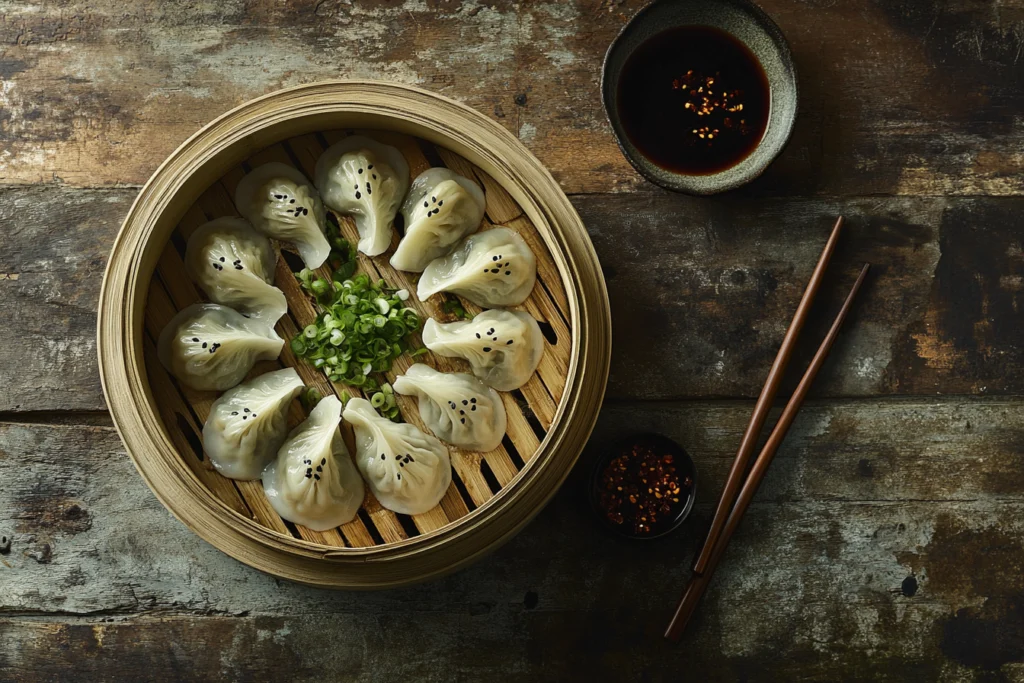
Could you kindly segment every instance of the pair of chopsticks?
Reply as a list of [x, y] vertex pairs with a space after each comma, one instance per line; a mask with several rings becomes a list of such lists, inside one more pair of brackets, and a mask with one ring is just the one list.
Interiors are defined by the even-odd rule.
[[694, 573], [680, 601], [664, 635], [668, 640], [677, 641], [695, 610], [731, 538], [753, 498], [776, 452], [793, 422], [814, 379], [824, 362], [851, 307], [853, 301], [865, 279], [870, 264], [865, 264], [834, 321], [747, 476], [745, 471], [780, 384], [784, 373], [836, 245], [844, 220], [840, 216], [821, 255], [788, 329], [757, 402], [729, 474], [705, 543], [694, 564]]

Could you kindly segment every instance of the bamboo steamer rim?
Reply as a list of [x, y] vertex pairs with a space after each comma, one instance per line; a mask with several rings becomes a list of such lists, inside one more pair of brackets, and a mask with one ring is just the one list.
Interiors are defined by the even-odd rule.
[[[608, 294], [598, 259], [578, 214], [549, 172], [510, 132], [473, 109], [442, 96], [412, 86], [374, 81], [338, 80], [304, 85], [274, 92], [236, 107], [193, 134], [162, 163], [137, 196], [114, 242], [100, 293], [97, 340], [101, 385], [116, 428], [140, 474], [163, 505], [195, 533], [225, 553], [256, 568], [293, 581], [335, 588], [374, 588], [411, 584], [456, 570], [509, 539], [531, 519], [556, 492], [577, 459], [596, 422], [606, 386], [610, 362], [611, 328]], [[281, 535], [228, 508], [185, 466], [163, 427], [146, 375], [142, 343], [146, 293], [164, 243], [187, 209], [207, 187], [259, 149], [290, 136], [322, 130], [352, 127], [391, 129], [420, 137], [458, 153], [490, 175], [515, 199], [546, 242], [565, 285], [571, 313], [572, 349], [565, 388], [550, 428], [533, 459], [504, 488], [471, 513], [439, 529], [403, 541], [364, 548], [337, 548]]]

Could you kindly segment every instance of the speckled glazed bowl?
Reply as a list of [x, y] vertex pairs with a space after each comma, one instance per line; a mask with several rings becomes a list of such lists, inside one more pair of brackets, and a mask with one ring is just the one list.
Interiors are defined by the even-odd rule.
[[[635, 15], [609, 47], [603, 67], [602, 94], [605, 109], [623, 154], [636, 170], [649, 180], [670, 190], [703, 195], [717, 193], [736, 188], [758, 177], [778, 155], [788, 142], [796, 116], [798, 100], [797, 78], [789, 47], [780, 29], [759, 7], [745, 0], [656, 0]], [[763, 139], [750, 155], [735, 165], [719, 172], [703, 175], [688, 175], [665, 169], [646, 158], [631, 142], [625, 132], [618, 111], [617, 95], [620, 75], [630, 55], [646, 40], [667, 29], [693, 25], [713, 27], [731, 34], [751, 50], [763, 67], [769, 83], [771, 101], [769, 119]]]

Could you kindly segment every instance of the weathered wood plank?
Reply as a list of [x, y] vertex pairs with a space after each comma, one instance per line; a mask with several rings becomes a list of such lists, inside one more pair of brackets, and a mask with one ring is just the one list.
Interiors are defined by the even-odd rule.
[[678, 681], [681, 669], [700, 681], [912, 681], [1020, 681], [1023, 667], [1011, 659], [1018, 651], [1010, 636], [995, 634], [979, 661], [997, 666], [971, 667], [978, 660], [964, 654], [960, 661], [948, 659], [930, 645], [935, 637], [933, 622], [943, 609], [921, 600], [887, 610], [886, 605], [857, 603], [855, 608], [900, 630], [896, 638], [874, 644], [858, 639], [860, 626], [852, 622], [841, 630], [826, 632], [820, 615], [809, 609], [772, 629], [795, 639], [788, 646], [744, 651], [732, 646], [735, 640], [716, 629], [676, 650], [662, 643], [656, 627], [661, 610], [630, 606], [603, 614], [532, 609], [538, 594], [530, 592], [511, 603], [492, 601], [450, 610], [399, 615], [337, 615], [170, 617], [87, 619], [0, 619], [0, 680], [22, 683], [61, 681], [163, 680], [168, 681], [278, 680], [297, 681], [345, 680], [355, 683], [373, 683], [386, 680], [411, 680], [426, 683], [464, 683], [490, 680], [499, 683], [542, 683], [572, 681]]
[[864, 261], [873, 263], [868, 282], [811, 394], [822, 395], [1021, 393], [1024, 388], [1024, 250], [1017, 217], [1024, 208], [1017, 200], [872, 198], [845, 200], [746, 200], [735, 197], [695, 199], [665, 193], [652, 197], [603, 195], [576, 198], [575, 202], [589, 230], [606, 275], [612, 308], [614, 348], [609, 393], [617, 397], [756, 396], [837, 214], [844, 214], [848, 221], [783, 389], [794, 386]]
[[104, 268], [115, 233], [137, 191], [133, 190], [93, 191], [70, 191], [51, 188], [0, 189], [0, 322], [0, 337], [5, 341], [0, 357], [0, 411], [71, 410], [105, 410], [96, 362], [95, 315]]
[[[598, 195], [575, 197], [605, 270], [612, 304], [614, 347], [609, 396], [653, 399], [756, 396], [835, 215], [844, 212], [849, 223], [820, 296], [818, 312], [790, 374], [790, 388], [863, 260], [875, 264], [870, 279], [837, 346], [812, 391], [817, 396], [841, 396], [1024, 393], [1024, 311], [1024, 244], [1017, 228], [1024, 200], [1009, 198], [896, 198], [743, 200], [735, 197], [694, 199], [665, 194], [639, 196]], [[106, 252], [135, 190], [8, 189], [0, 209], [0, 272], [19, 276], [0, 280], [0, 334], [11, 343], [0, 357], [0, 411], [103, 410], [95, 362], [95, 308]]]
[[[328, 78], [373, 77], [415, 84], [467, 102], [520, 136], [569, 192], [605, 192], [647, 187], [619, 154], [600, 105], [599, 82], [602, 55], [623, 24], [647, 0], [546, 0], [478, 2], [302, 0], [284, 5], [263, 0], [174, 4], [80, 0], [69, 4], [3, 3], [0, 7], [0, 77], [0, 183], [62, 182], [88, 186], [143, 182], [166, 156], [191, 133], [231, 107], [281, 87]], [[778, 162], [750, 191], [765, 194], [1019, 194], [1024, 188], [1024, 131], [1017, 115], [1024, 103], [1020, 87], [1020, 4], [1002, 2], [997, 10], [984, 3], [880, 3], [869, 0], [807, 4], [798, 0], [766, 0], [762, 3], [791, 40], [802, 87], [801, 108], [793, 140]]]
[[[802, 412], [720, 570], [693, 631], [679, 650], [658, 640], [670, 604], [682, 586], [686, 566], [751, 408], [749, 401], [607, 406], [592, 441], [598, 448], [630, 430], [660, 427], [691, 450], [699, 469], [696, 521], [670, 542], [630, 546], [603, 536], [584, 507], [581, 490], [593, 448], [540, 519], [493, 556], [452, 577], [412, 589], [369, 594], [333, 593], [275, 581], [227, 558], [171, 519], [141, 482], [110, 427], [6, 423], [0, 429], [0, 517], [13, 544], [0, 558], [0, 680], [74, 680], [125, 679], [142, 670], [170, 680], [204, 680], [221, 675], [306, 679], [318, 672], [364, 680], [577, 680], [633, 680], [639, 666], [654, 680], [672, 680], [682, 663], [699, 680], [993, 680], [1016, 680], [1024, 664], [1024, 573], [1024, 475], [1020, 400], [974, 399], [813, 402]], [[382, 642], [405, 628], [401, 658], [364, 644]]]
[[[1024, 428], [1012, 420], [1022, 407], [1020, 401], [943, 399], [934, 401], [890, 400], [878, 405], [857, 401], [833, 401], [808, 406], [799, 418], [756, 500], [769, 522], [778, 510], [787, 515], [789, 506], [806, 510], [825, 510], [830, 519], [840, 511], [827, 512], [831, 504], [871, 510], [899, 509], [902, 501], [911, 506], [936, 503], [940, 508], [990, 510], [1020, 504], [1024, 489], [1020, 447]], [[88, 593], [65, 597], [58, 583], [34, 572], [58, 572], [66, 563], [87, 562], [90, 573], [108, 574], [108, 580], [149, 581], [143, 577], [132, 579], [111, 563], [123, 549], [127, 528], [149, 561], [164, 565], [164, 574], [193, 563], [175, 553], [167, 554], [163, 538], [152, 529], [168, 520], [124, 455], [115, 432], [107, 427], [7, 423], [0, 427], [3, 479], [11, 483], [2, 491], [3, 518], [14, 523], [12, 553], [5, 558], [26, 574], [25, 588], [32, 588], [21, 608], [84, 612], [125, 608]], [[587, 455], [629, 431], [660, 428], [689, 448], [698, 465], [701, 510], [707, 510], [723, 480], [751, 407], [748, 402], [686, 403], [608, 406], [602, 415]], [[247, 610], [240, 595], [225, 594], [217, 609], [231, 611]], [[578, 528], [583, 544], [600, 543], [600, 537]], [[572, 482], [562, 495], [568, 508], [576, 504]], [[16, 591], [3, 595], [8, 610], [20, 602]], [[26, 560], [40, 553], [51, 561], [40, 568]], [[581, 463], [574, 475], [577, 484], [583, 481], [586, 465]], [[186, 553], [198, 553], [197, 544], [182, 542]], [[183, 577], [203, 587], [204, 575]], [[102, 550], [93, 556], [83, 552], [83, 544]], [[586, 522], [584, 514], [576, 510], [573, 524]], [[896, 442], [891, 435], [898, 430], [905, 437]], [[271, 604], [287, 605], [273, 597]]]

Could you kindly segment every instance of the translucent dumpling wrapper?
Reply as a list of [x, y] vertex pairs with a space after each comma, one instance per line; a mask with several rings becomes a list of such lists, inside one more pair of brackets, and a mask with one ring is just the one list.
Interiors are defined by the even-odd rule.
[[272, 329], [257, 319], [248, 318], [231, 308], [217, 304], [194, 304], [180, 311], [162, 331], [158, 343], [158, 356], [165, 368], [182, 383], [196, 390], [226, 390], [240, 383], [258, 361], [275, 359], [279, 356], [284, 342]]
[[426, 321], [422, 334], [423, 343], [429, 350], [442, 356], [461, 358], [469, 362], [474, 375], [487, 385], [501, 391], [511, 391], [524, 385], [536, 370], [543, 354], [545, 341], [537, 321], [527, 313], [501, 310], [489, 310], [480, 313], [471, 320], [441, 324], [430, 318]]
[[287, 434], [287, 413], [292, 401], [301, 391], [304, 385], [294, 369], [288, 368], [266, 373], [233, 388], [221, 395], [213, 404], [203, 430], [203, 445], [211, 463], [218, 472], [231, 479], [251, 480], [260, 478], [264, 468], [276, 455]]
[[318, 160], [315, 172], [315, 182], [326, 205], [339, 212], [353, 217], [359, 234], [358, 250], [370, 256], [381, 255], [390, 245], [393, 233], [392, 223], [410, 185], [408, 164], [399, 150], [363, 136], [354, 135], [346, 138], [327, 149]]
[[345, 405], [344, 418], [355, 428], [356, 442], [356, 463], [373, 494], [384, 507], [402, 514], [422, 514], [436, 506], [445, 495], [452, 478], [449, 454], [446, 447], [436, 438], [407, 423], [396, 423], [380, 416], [367, 399], [353, 398]]
[[323, 531], [351, 521], [355, 517], [364, 497], [364, 487], [339, 430], [342, 406], [337, 396], [328, 396], [321, 400], [306, 419], [291, 432], [273, 460], [263, 472], [264, 490], [273, 508], [282, 518], [317, 531]]
[[231, 307], [245, 314], [259, 319], [272, 327], [287, 311], [287, 301], [282, 291], [274, 286], [276, 255], [269, 240], [255, 230], [243, 218], [225, 217], [208, 222], [197, 229], [188, 240], [185, 257], [186, 270], [193, 281], [197, 283], [211, 301]]
[[405, 234], [390, 261], [391, 265], [397, 269], [412, 272], [421, 272], [434, 259], [445, 255], [454, 248], [455, 243], [478, 229], [483, 218], [485, 209], [485, 196], [480, 186], [471, 180], [446, 168], [432, 168], [425, 171], [414, 180], [401, 209], [404, 220]]
[[498, 448], [505, 434], [507, 419], [505, 409], [497, 392], [472, 375], [465, 373], [442, 373], [424, 364], [416, 363], [396, 379], [393, 386], [396, 392], [417, 397], [420, 415], [425, 425], [440, 439], [465, 450], [486, 452]]
[[268, 236], [294, 245], [306, 266], [311, 269], [319, 268], [330, 254], [330, 245], [325, 236], [324, 229], [326, 215], [322, 201], [312, 183], [297, 169], [279, 162], [270, 162], [254, 169], [241, 180], [236, 188], [235, 201], [236, 207], [259, 231]]
[[417, 294], [420, 301], [425, 301], [435, 293], [449, 292], [463, 297], [482, 307], [489, 308], [522, 304], [528, 297], [536, 281], [536, 258], [523, 239], [514, 230], [500, 227], [471, 235], [460, 242], [450, 255], [430, 261], [419, 280]]

